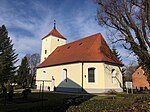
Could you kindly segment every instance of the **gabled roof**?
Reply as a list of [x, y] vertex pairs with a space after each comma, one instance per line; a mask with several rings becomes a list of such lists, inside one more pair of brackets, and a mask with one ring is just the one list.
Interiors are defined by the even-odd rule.
[[65, 39], [66, 41], [66, 38], [65, 38], [58, 32], [56, 28], [53, 28], [46, 36], [41, 39], [43, 39], [51, 35], [55, 36], [59, 38]]
[[93, 35], [92, 35], [82, 39], [72, 42], [56, 48], [48, 57], [47, 59], [40, 64], [37, 68], [46, 67], [50, 66], [63, 64], [77, 62], [109, 62], [120, 65], [123, 65], [113, 54], [106, 42], [100, 33], [98, 33]]
[[132, 78], [133, 86], [134, 88], [138, 87], [136, 88], [145, 87], [150, 88], [150, 86], [147, 80], [147, 78], [143, 69], [142, 70], [142, 66], [141, 66], [132, 74]]

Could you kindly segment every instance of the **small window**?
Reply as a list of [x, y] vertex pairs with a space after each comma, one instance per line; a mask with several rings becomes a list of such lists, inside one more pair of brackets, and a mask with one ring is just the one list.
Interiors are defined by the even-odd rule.
[[112, 74], [115, 70], [116, 69], [112, 69]]
[[45, 50], [45, 54], [47, 54], [47, 50]]
[[95, 81], [95, 68], [88, 68], [88, 82], [90, 82], [94, 83]]
[[66, 82], [67, 82], [67, 69], [63, 69], [63, 81]]
[[82, 45], [82, 43], [81, 43], [78, 45]]
[[55, 80], [54, 77], [55, 76], [52, 76], [52, 80]]
[[59, 41], [59, 39], [56, 40]]

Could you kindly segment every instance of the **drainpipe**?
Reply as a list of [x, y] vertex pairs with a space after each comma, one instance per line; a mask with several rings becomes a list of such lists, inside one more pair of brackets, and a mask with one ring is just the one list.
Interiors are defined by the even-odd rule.
[[83, 74], [84, 76], [83, 71], [83, 67], [84, 63], [82, 61], [82, 93], [83, 91], [83, 87], [84, 89], [83, 84], [83, 79], [84, 78]]

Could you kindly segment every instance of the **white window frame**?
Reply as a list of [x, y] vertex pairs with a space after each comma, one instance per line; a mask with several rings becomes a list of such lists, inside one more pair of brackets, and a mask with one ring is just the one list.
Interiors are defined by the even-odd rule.
[[[92, 67], [88, 67], [87, 70], [87, 83], [90, 84], [96, 84], [96, 67], [90, 66]], [[94, 82], [89, 82], [89, 69], [92, 68], [94, 69]]]

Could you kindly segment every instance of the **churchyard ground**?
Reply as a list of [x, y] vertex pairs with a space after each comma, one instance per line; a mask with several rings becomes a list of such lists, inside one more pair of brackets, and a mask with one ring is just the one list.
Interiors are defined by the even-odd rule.
[[32, 90], [32, 91], [26, 99], [22, 97], [22, 90], [16, 90], [12, 101], [10, 101], [6, 100], [6, 104], [4, 99], [1, 95], [0, 100], [0, 112], [67, 112], [116, 112], [142, 112], [149, 112], [150, 110], [150, 94], [148, 93], [144, 93], [128, 94], [124, 93], [110, 94], [97, 94], [93, 95], [89, 94], [68, 94], [60, 93], [48, 92], [44, 92], [43, 94], [36, 90], [37, 91]]

